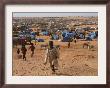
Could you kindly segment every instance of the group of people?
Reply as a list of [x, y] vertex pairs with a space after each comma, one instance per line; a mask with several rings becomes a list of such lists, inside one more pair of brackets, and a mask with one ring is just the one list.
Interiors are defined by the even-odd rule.
[[[21, 51], [23, 60], [27, 61], [26, 60], [26, 56], [27, 50], [25, 44], [23, 44], [20, 51], [19, 47], [17, 50], [17, 53], [19, 56], [20, 52]], [[35, 47], [33, 43], [30, 44], [32, 45], [28, 48], [31, 49], [31, 57], [33, 57], [34, 53]]]
[[[47, 48], [44, 60], [44, 65], [48, 64], [46, 63], [49, 62], [51, 70], [52, 70], [52, 73], [55, 73], [56, 70], [58, 70], [58, 65], [59, 53], [59, 49], [58, 48], [54, 46], [53, 41], [49, 41], [49, 47]], [[21, 51], [22, 55], [23, 60], [27, 61], [26, 60], [26, 56], [27, 50], [25, 45], [22, 45], [21, 50], [19, 48], [17, 51], [18, 56], [19, 55]], [[31, 49], [31, 57], [33, 57], [35, 49], [35, 47], [33, 43], [32, 42], [29, 48], [30, 51]]]

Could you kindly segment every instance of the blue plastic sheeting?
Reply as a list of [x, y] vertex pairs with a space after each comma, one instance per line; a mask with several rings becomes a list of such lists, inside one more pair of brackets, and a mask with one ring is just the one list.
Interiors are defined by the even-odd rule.
[[95, 35], [93, 35], [89, 36], [93, 39], [95, 38]]
[[92, 32], [87, 35], [92, 39], [96, 38], [96, 36], [95, 32]]
[[44, 42], [44, 39], [35, 39], [39, 42]]
[[62, 42], [67, 42], [72, 41], [72, 38], [77, 34], [74, 32], [68, 32], [66, 31], [62, 33], [63, 38]]
[[33, 39], [34, 41], [35, 37], [34, 35], [30, 35], [32, 41]]
[[[69, 32], [65, 30], [65, 31], [62, 32], [63, 39], [64, 41], [68, 41], [68, 38], [73, 38], [73, 37], [78, 34], [80, 39], [84, 39], [84, 36], [82, 32], [78, 32], [78, 30], [76, 35], [76, 33], [76, 32]], [[90, 32], [86, 38], [86, 40], [88, 40], [93, 41], [91, 40], [97, 38], [98, 34], [99, 33], [93, 32], [91, 32], [91, 34]]]
[[41, 35], [46, 35], [46, 37], [49, 33], [46, 31], [41, 33], [43, 34]]
[[29, 33], [32, 35], [36, 35], [36, 33], [34, 32]]
[[79, 37], [82, 39], [84, 39], [84, 35], [82, 34], [81, 33]]
[[64, 37], [71, 37], [71, 38], [75, 36], [77, 34], [74, 32], [70, 32], [72, 33], [67, 32], [63, 32], [62, 35]]
[[63, 32], [62, 35], [64, 38], [66, 36], [66, 32]]
[[54, 35], [56, 34], [52, 35], [52, 39], [54, 40], [58, 40], [59, 39], [58, 35]]
[[75, 34], [71, 33], [66, 33], [65, 37], [69, 37], [73, 38]]
[[92, 41], [92, 38], [88, 36], [87, 38], [86, 36], [86, 41]]
[[72, 42], [72, 39], [69, 37], [64, 37], [62, 41], [63, 42]]
[[65, 37], [68, 32], [69, 31], [65, 30], [62, 32], [62, 36]]

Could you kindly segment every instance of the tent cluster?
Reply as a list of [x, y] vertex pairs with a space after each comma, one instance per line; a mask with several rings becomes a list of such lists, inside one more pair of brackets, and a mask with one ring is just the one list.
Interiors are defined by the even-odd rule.
[[36, 36], [36, 32], [32, 32], [31, 30], [27, 29], [26, 30], [22, 30], [17, 32], [13, 32], [13, 43], [22, 44], [27, 44], [25, 43], [30, 42], [31, 44], [31, 40], [35, 40]]
[[59, 29], [58, 31], [58, 29], [51, 32], [50, 31], [52, 30], [47, 30], [35, 32], [28, 28], [29, 27], [21, 26], [20, 31], [15, 31], [18, 32], [18, 33], [13, 32], [13, 41], [14, 43], [18, 42], [19, 44], [23, 44], [29, 42], [31, 43], [32, 40], [34, 40], [38, 42], [44, 42], [44, 39], [38, 38], [35, 37], [40, 35], [38, 34], [45, 36], [51, 36], [51, 39], [54, 40], [61, 40], [63, 42], [72, 42], [74, 38], [75, 39], [83, 39], [88, 41], [92, 41], [94, 39], [98, 37], [98, 31], [94, 31], [97, 29], [92, 30], [94, 29], [92, 28], [93, 29], [89, 28], [76, 28], [75, 30], [65, 29], [67, 28], [63, 29]]
[[96, 38], [98, 37], [98, 31], [94, 32], [91, 32], [87, 35], [86, 40], [90, 40], [91, 41]]
[[[71, 31], [65, 30], [63, 31], [59, 31], [62, 33], [60, 35], [56, 33], [53, 34], [51, 39], [56, 40], [57, 40], [61, 39], [63, 43], [64, 42], [70, 42], [68, 41], [72, 42], [74, 38], [75, 40], [75, 38], [78, 39], [84, 39], [88, 41], [90, 40], [91, 41], [96, 38], [98, 37], [98, 31], [91, 31], [89, 32], [84, 30], [82, 31], [75, 30], [77, 31]], [[88, 33], [85, 33], [86, 32]]]

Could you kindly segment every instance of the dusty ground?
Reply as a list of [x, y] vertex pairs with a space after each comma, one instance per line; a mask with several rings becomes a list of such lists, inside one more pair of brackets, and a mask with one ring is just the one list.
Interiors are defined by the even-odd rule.
[[[56, 76], [54, 75], [61, 76], [97, 76], [98, 74], [98, 49], [97, 42], [96, 40], [92, 41], [91, 40], [91, 45], [94, 45], [94, 48], [90, 49], [90, 50], [86, 48], [82, 48], [82, 46], [85, 41], [77, 40], [79, 41], [75, 44], [74, 42], [71, 43], [71, 47], [69, 48], [67, 48], [67, 43], [56, 41], [53, 42], [56, 44], [57, 46], [57, 44], [61, 45], [60, 54], [59, 64], [59, 68], [56, 72], [56, 74], [52, 74], [51, 70], [49, 66], [49, 63], [46, 65], [43, 64], [44, 62], [45, 49], [41, 49], [40, 46], [43, 43], [38, 43], [36, 44], [35, 55], [31, 58], [30, 54], [30, 50], [29, 49], [26, 55], [27, 59], [25, 62], [22, 58], [18, 58], [16, 52], [18, 47], [22, 47], [21, 46], [17, 46], [17, 48], [13, 48], [13, 76], [53, 76], [51, 75]], [[26, 45], [27, 49], [29, 48], [29, 45]]]

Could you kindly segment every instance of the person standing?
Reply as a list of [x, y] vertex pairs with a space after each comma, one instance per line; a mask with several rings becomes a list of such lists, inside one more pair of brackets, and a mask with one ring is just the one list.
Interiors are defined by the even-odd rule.
[[70, 48], [70, 42], [68, 42], [68, 48]]
[[26, 54], [27, 50], [25, 46], [26, 45], [22, 45], [21, 51], [22, 51], [23, 56], [23, 60], [27, 61], [26, 60]]
[[28, 48], [31, 49], [31, 57], [33, 57], [34, 53], [35, 47], [33, 43], [30, 44], [32, 45]]
[[17, 52], [17, 57], [20, 58], [20, 49], [18, 47]]
[[18, 56], [20, 52], [19, 48], [18, 47], [17, 52]]
[[53, 73], [55, 73], [55, 70], [58, 70], [58, 62], [59, 56], [59, 52], [57, 48], [53, 46], [53, 41], [49, 41], [49, 48], [46, 50], [46, 54], [44, 64], [45, 65], [46, 65], [48, 60], [50, 64], [50, 67]]

